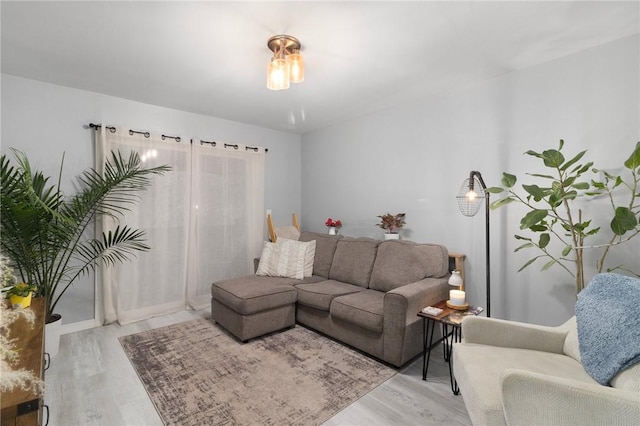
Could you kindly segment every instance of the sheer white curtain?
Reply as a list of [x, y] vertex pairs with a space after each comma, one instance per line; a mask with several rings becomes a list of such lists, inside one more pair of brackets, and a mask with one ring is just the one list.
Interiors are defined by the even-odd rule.
[[264, 178], [265, 154], [263, 150], [256, 152], [241, 145], [233, 145], [226, 148], [224, 143], [219, 143], [215, 146], [194, 142], [192, 149], [192, 168], [193, 172], [192, 187], [191, 236], [189, 251], [189, 270], [187, 290], [187, 299], [190, 306], [196, 309], [206, 306], [210, 303], [210, 286], [212, 282], [226, 278], [250, 274], [253, 270], [253, 258], [259, 256], [262, 247], [264, 216]]
[[[189, 223], [189, 189], [191, 177], [191, 155], [189, 143], [177, 143], [172, 140], [164, 141], [153, 135], [148, 138], [139, 134], [129, 135], [128, 130], [118, 128], [115, 133], [101, 131], [98, 142], [102, 147], [102, 152], [108, 157], [112, 151], [121, 151], [126, 157], [133, 150], [138, 152], [146, 168], [169, 164], [173, 169], [164, 175], [153, 177], [151, 187], [141, 194], [140, 201], [130, 209], [122, 223], [145, 231], [147, 243], [152, 250], [137, 254], [135, 260], [114, 266], [102, 268], [102, 288], [105, 323], [117, 321], [123, 324], [161, 314], [184, 309], [185, 281], [187, 273], [187, 251]], [[103, 218], [104, 229], [113, 229], [111, 219]]]
[[[114, 133], [106, 132], [103, 127], [97, 137], [99, 164], [113, 151], [119, 150], [127, 157], [132, 149], [137, 151], [147, 167], [169, 164], [173, 171], [154, 178], [152, 184], [122, 222], [145, 231], [150, 251], [138, 254], [133, 261], [102, 269], [101, 280], [103, 317], [105, 323], [116, 321], [123, 324], [165, 313], [181, 310], [188, 306], [197, 309], [208, 305], [210, 300], [210, 284], [214, 281], [252, 272], [252, 259], [260, 254], [263, 231], [265, 153], [261, 148], [258, 153], [239, 144], [237, 150], [218, 143], [216, 147], [161, 139], [153, 134], [148, 138], [136, 133], [130, 135], [127, 129], [119, 129]], [[103, 218], [102, 229], [112, 229], [113, 225], [109, 218]]]

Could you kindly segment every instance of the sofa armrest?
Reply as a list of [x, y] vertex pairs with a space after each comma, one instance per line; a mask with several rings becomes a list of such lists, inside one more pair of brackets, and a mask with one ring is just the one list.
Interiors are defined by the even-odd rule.
[[403, 326], [412, 322], [418, 321], [417, 313], [423, 308], [446, 298], [446, 287], [443, 291], [442, 283], [447, 281], [447, 278], [426, 278], [419, 281], [399, 287], [389, 291], [385, 294], [384, 305], [384, 311], [385, 323], [387, 318], [395, 317], [394, 322], [398, 321], [398, 326]]
[[506, 422], [510, 425], [576, 425], [597, 424], [640, 425], [640, 393], [603, 386], [596, 383], [590, 383], [520, 370], [506, 369], [501, 375], [501, 396]]
[[421, 328], [420, 319], [417, 314], [425, 306], [432, 305], [446, 298], [448, 290], [447, 277], [443, 278], [426, 278], [419, 281], [396, 288], [387, 292], [384, 297], [384, 357], [386, 361], [398, 366], [405, 362], [422, 348], [422, 339], [416, 339], [415, 335], [420, 333]]
[[462, 326], [463, 342], [495, 346], [526, 349], [563, 354], [564, 343], [568, 330], [566, 326], [551, 327], [483, 317], [468, 316], [463, 319]]

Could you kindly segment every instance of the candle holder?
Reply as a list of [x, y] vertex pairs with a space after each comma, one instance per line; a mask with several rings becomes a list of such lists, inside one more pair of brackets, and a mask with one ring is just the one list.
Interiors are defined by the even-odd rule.
[[469, 304], [465, 302], [463, 305], [456, 305], [450, 302], [450, 300], [447, 300], [446, 302], [446, 306], [452, 309], [459, 310], [463, 311], [468, 309], [469, 308]]
[[466, 302], [466, 295], [463, 289], [463, 280], [460, 271], [454, 270], [456, 271], [452, 271], [451, 275], [448, 281], [449, 285], [458, 287], [458, 290], [450, 290], [450, 298], [446, 302], [446, 306], [453, 309], [460, 310], [465, 310], [469, 308], [469, 306]]

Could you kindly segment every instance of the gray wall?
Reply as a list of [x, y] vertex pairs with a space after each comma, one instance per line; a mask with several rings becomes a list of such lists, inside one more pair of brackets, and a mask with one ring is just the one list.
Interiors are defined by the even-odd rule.
[[[485, 267], [484, 211], [470, 219], [459, 212], [455, 198], [463, 181], [472, 169], [480, 171], [489, 186], [498, 185], [503, 171], [517, 174], [521, 179], [539, 163], [522, 153], [530, 149], [538, 151], [556, 147], [560, 138], [566, 141], [564, 152], [576, 153], [587, 148], [588, 156], [599, 168], [617, 171], [640, 138], [639, 37], [634, 36], [538, 66], [504, 75], [473, 87], [462, 88], [417, 102], [393, 108], [302, 136], [302, 220], [308, 230], [325, 232], [324, 221], [329, 217], [343, 220], [342, 234], [382, 238], [382, 231], [375, 226], [378, 214], [407, 212], [407, 224], [402, 233], [404, 239], [445, 244], [450, 250], [466, 253], [468, 299], [474, 304], [485, 305]], [[522, 211], [515, 205], [491, 212], [492, 290], [492, 316], [550, 325], [560, 324], [574, 313], [575, 293], [572, 277], [556, 267], [544, 273], [535, 265], [519, 273], [515, 272], [533, 255], [533, 251], [512, 253], [517, 244], [513, 236], [517, 231]], [[640, 270], [640, 238], [614, 253], [612, 258]], [[596, 217], [608, 212], [605, 202], [594, 202], [584, 208]], [[590, 266], [586, 277], [594, 275]], [[594, 262], [592, 254], [588, 260], [590, 265]]]
[[[460, 215], [454, 196], [471, 169], [481, 171], [488, 185], [497, 185], [503, 170], [520, 175], [538, 164], [521, 153], [529, 149], [540, 150], [556, 146], [559, 138], [565, 138], [567, 153], [588, 149], [588, 156], [601, 168], [616, 171], [640, 136], [639, 37], [635, 36], [542, 65], [499, 77], [476, 86], [463, 88], [409, 104], [399, 106], [303, 136], [296, 135], [140, 103], [2, 74], [2, 111], [1, 148], [4, 154], [10, 146], [25, 151], [34, 164], [55, 175], [63, 150], [66, 154], [65, 175], [69, 180], [94, 163], [90, 131], [82, 127], [92, 121], [184, 136], [257, 144], [267, 148], [266, 206], [278, 219], [288, 223], [291, 212], [300, 212], [303, 229], [323, 232], [327, 216], [344, 221], [343, 235], [382, 237], [382, 231], [375, 226], [378, 214], [406, 212], [408, 225], [402, 230], [404, 239], [445, 244], [450, 250], [467, 253], [467, 289], [470, 302], [484, 305], [484, 214], [469, 218]], [[572, 278], [556, 269], [542, 273], [535, 266], [517, 274], [517, 269], [530, 257], [530, 253], [513, 253], [520, 212], [511, 206], [491, 213], [492, 229], [492, 316], [555, 325], [572, 315], [575, 296]], [[60, 308], [66, 324], [93, 318], [93, 277], [87, 277], [68, 294]], [[615, 252], [613, 259], [640, 269], [640, 239]], [[585, 208], [603, 216], [603, 206], [595, 202]]]
[[[267, 148], [265, 208], [272, 209], [274, 216], [290, 221], [291, 212], [301, 212], [300, 191], [300, 136], [235, 122], [140, 103], [90, 92], [2, 74], [1, 89], [2, 112], [1, 147], [2, 153], [9, 153], [12, 147], [25, 152], [35, 167], [41, 169], [47, 174], [56, 177], [62, 154], [65, 153], [64, 179], [66, 192], [72, 192], [74, 178], [87, 168], [94, 166], [94, 154], [92, 132], [84, 127], [90, 122], [129, 127], [135, 129], [180, 136], [186, 139], [193, 138], [259, 145]], [[65, 325], [94, 318], [94, 291], [93, 276], [85, 276], [67, 293], [58, 306]]]

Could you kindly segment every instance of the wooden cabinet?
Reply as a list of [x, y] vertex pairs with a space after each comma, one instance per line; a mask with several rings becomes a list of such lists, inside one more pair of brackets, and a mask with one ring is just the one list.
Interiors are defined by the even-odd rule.
[[[21, 318], [11, 325], [9, 336], [16, 339], [16, 347], [20, 355], [15, 368], [31, 370], [35, 376], [44, 379], [44, 335], [45, 309], [44, 298], [34, 298], [29, 308], [35, 312], [36, 318], [32, 328], [28, 322]], [[1, 425], [6, 426], [15, 426], [40, 425], [42, 421], [43, 402], [41, 397], [34, 391], [25, 391], [21, 389], [16, 389], [10, 392], [3, 392], [1, 396]]]

